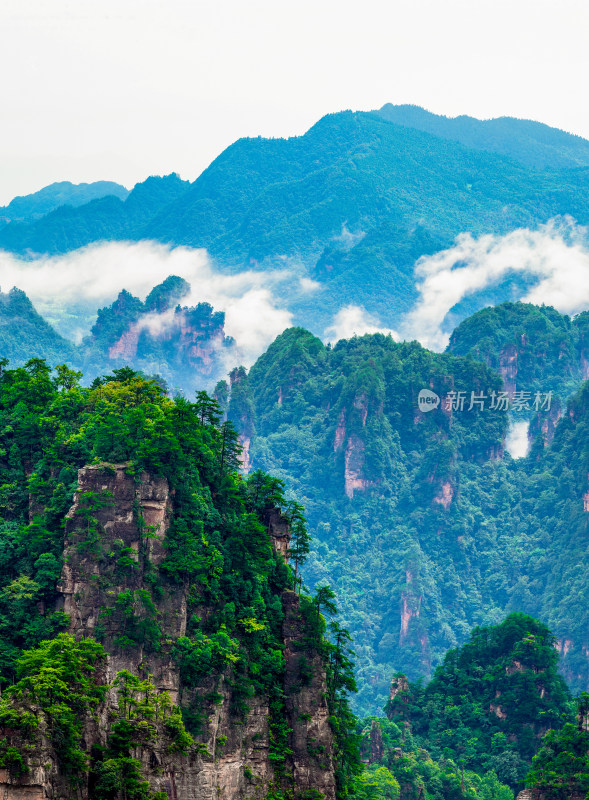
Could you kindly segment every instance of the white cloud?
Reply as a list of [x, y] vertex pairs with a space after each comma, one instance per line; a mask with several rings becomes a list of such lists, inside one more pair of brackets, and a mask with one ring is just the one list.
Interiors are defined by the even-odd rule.
[[378, 319], [360, 306], [351, 304], [339, 310], [335, 316], [331, 325], [326, 328], [324, 334], [324, 339], [327, 341], [335, 342], [341, 339], [351, 338], [355, 335], [362, 336], [360, 335], [378, 333], [389, 334], [396, 340], [398, 340], [398, 334], [394, 330], [383, 327]]
[[529, 442], [528, 438], [529, 424], [528, 419], [523, 421], [511, 421], [505, 443], [505, 448], [513, 458], [521, 458], [526, 456], [529, 450]]
[[461, 300], [497, 283], [513, 273], [537, 278], [536, 285], [523, 294], [520, 299], [531, 303], [552, 305], [563, 313], [575, 314], [589, 306], [589, 250], [587, 246], [587, 230], [575, 224], [570, 218], [551, 221], [537, 230], [519, 229], [503, 236], [486, 235], [476, 239], [467, 232], [458, 236], [453, 247], [418, 260], [415, 267], [420, 297], [415, 307], [403, 320], [402, 333], [408, 338], [416, 338], [426, 346], [435, 349], [443, 349], [447, 344], [450, 332], [443, 326], [446, 315]]
[[314, 292], [321, 288], [321, 284], [307, 277], [300, 277], [299, 280], [300, 291], [303, 293], [309, 293]]
[[[274, 288], [293, 276], [286, 270], [267, 273], [247, 271], [232, 276], [214, 271], [206, 251], [187, 248], [172, 248], [153, 242], [126, 243], [120, 242], [92, 245], [62, 256], [46, 257], [33, 261], [25, 261], [0, 251], [0, 285], [5, 292], [14, 285], [25, 291], [40, 312], [52, 320], [64, 320], [62, 330], [67, 326], [68, 315], [78, 317], [82, 308], [87, 322], [91, 321], [100, 305], [112, 303], [122, 288], [143, 299], [152, 288], [170, 275], [177, 275], [186, 279], [192, 286], [190, 295], [182, 300], [182, 305], [194, 305], [200, 302], [209, 302], [215, 310], [226, 312], [225, 332], [237, 340], [239, 356], [244, 364], [250, 365], [282, 331], [291, 325], [291, 312], [278, 306], [273, 294]], [[166, 319], [157, 321], [150, 317], [149, 324], [165, 325]]]

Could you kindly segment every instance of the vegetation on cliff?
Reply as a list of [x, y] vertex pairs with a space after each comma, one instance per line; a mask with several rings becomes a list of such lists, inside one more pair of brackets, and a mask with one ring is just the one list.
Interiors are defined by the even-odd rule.
[[448, 350], [455, 355], [467, 356], [482, 361], [502, 374], [509, 386], [529, 393], [531, 412], [533, 408], [532, 399], [536, 392], [553, 392], [553, 410], [561, 410], [566, 404], [566, 399], [578, 388], [587, 372], [589, 349], [587, 335], [589, 331], [589, 312], [584, 312], [572, 320], [549, 306], [540, 307], [525, 303], [504, 303], [498, 306], [483, 309], [461, 322], [451, 335]]
[[[197, 746], [203, 725], [218, 701], [214, 681], [224, 676], [231, 686], [231, 712], [237, 723], [247, 715], [252, 698], [265, 697], [269, 708], [269, 755], [275, 771], [275, 797], [292, 790], [290, 730], [286, 713], [283, 594], [295, 587], [295, 574], [271, 545], [267, 515], [275, 510], [296, 529], [292, 547], [298, 569], [306, 556], [307, 540], [300, 506], [285, 500], [282, 483], [259, 472], [244, 481], [237, 471], [240, 448], [231, 422], [222, 422], [217, 404], [202, 391], [195, 402], [168, 399], [157, 384], [125, 368], [82, 389], [79, 374], [61, 365], [53, 373], [44, 361], [36, 358], [17, 370], [3, 368], [0, 377], [0, 496], [3, 520], [0, 531], [0, 675], [4, 685], [15, 684], [5, 694], [0, 713], [6, 731], [2, 761], [18, 773], [27, 763], [15, 742], [33, 736], [22, 708], [36, 707], [61, 744], [55, 746], [61, 773], [94, 786], [95, 797], [115, 797], [112, 781], [125, 779], [128, 798], [149, 796], [131, 754], [150, 732], [155, 713], [152, 700], [140, 715], [135, 704], [150, 695], [148, 675], [120, 674], [110, 687], [98, 679], [95, 692], [115, 692], [126, 711], [110, 720], [106, 750], [85, 751], [80, 720], [101, 699], [88, 691], [88, 673], [108, 650], [118, 654], [139, 649], [145, 658], [169, 656], [179, 669], [186, 700], [182, 705], [183, 723], [172, 706], [164, 714], [171, 738], [182, 751]], [[332, 752], [319, 751], [309, 757], [317, 769], [334, 771], [342, 798], [358, 766], [353, 730], [355, 722], [347, 707], [347, 695], [354, 689], [347, 634], [335, 622], [327, 639], [324, 613], [335, 611], [331, 595], [325, 588], [313, 598], [302, 595], [298, 601], [304, 635], [296, 661], [315, 664], [310, 673], [298, 676], [302, 685], [313, 678], [315, 668], [324, 674], [333, 734]], [[143, 475], [163, 476], [173, 498], [171, 521], [161, 545], [165, 556], [156, 564], [150, 557], [149, 543], [159, 533], [135, 518], [140, 535], [138, 551], [110, 538], [104, 524], [114, 500], [111, 491], [80, 491], [67, 521], [80, 468], [92, 463], [106, 478], [119, 470], [140, 485]], [[98, 642], [76, 644], [58, 631], [72, 623], [56, 608], [62, 571], [64, 524], [69, 548], [66, 565], [84, 558], [97, 566], [102, 606], [93, 630]], [[188, 599], [185, 634], [172, 640], [164, 627], [163, 602], [181, 593]], [[60, 696], [43, 688], [48, 673], [59, 679]]]
[[543, 746], [533, 760], [532, 768], [527, 778], [527, 785], [545, 800], [568, 800], [569, 798], [586, 797], [589, 790], [589, 695], [583, 692], [577, 702], [576, 722], [567, 722], [559, 731], [551, 731], [543, 738]]
[[362, 752], [372, 774], [386, 768], [402, 788], [403, 797], [474, 799], [509, 800], [522, 787], [534, 758], [534, 777], [528, 781], [539, 786], [539, 774], [547, 781], [563, 774], [557, 758], [558, 744], [573, 732], [573, 704], [566, 683], [558, 672], [558, 657], [553, 636], [545, 625], [524, 614], [512, 613], [500, 625], [476, 628], [463, 646], [448, 652], [428, 684], [411, 683], [400, 673], [393, 680], [385, 718], [371, 718], [361, 723], [363, 739]]
[[[400, 668], [413, 680], [431, 673], [448, 649], [463, 643], [474, 626], [496, 624], [510, 611], [520, 611], [544, 620], [557, 635], [566, 675], [575, 691], [586, 687], [589, 674], [586, 603], [587, 587], [584, 577], [589, 563], [585, 501], [589, 463], [587, 451], [588, 384], [579, 389], [557, 425], [552, 409], [538, 414], [534, 423], [538, 432], [552, 424], [554, 439], [548, 447], [539, 434], [527, 459], [514, 461], [503, 450], [509, 415], [491, 408], [490, 393], [504, 389], [499, 373], [475, 358], [465, 343], [465, 355], [433, 354], [415, 343], [397, 343], [382, 335], [356, 337], [329, 347], [303, 329], [291, 329], [282, 334], [250, 370], [234, 380], [227, 415], [246, 434], [249, 463], [283, 479], [305, 506], [313, 539], [303, 576], [312, 589], [326, 581], [335, 589], [345, 625], [351, 630], [357, 655], [358, 711], [372, 714], [385, 702], [391, 675]], [[562, 329], [571, 359], [581, 340], [581, 321], [550, 325], [551, 311], [523, 309], [530, 352], [539, 354], [541, 345], [533, 325], [549, 335], [552, 352], [559, 352], [558, 331]], [[426, 414], [418, 409], [418, 393], [426, 387], [440, 396], [440, 406]], [[448, 412], [445, 407], [452, 391], [464, 391], [464, 406]], [[514, 308], [515, 321], [502, 327], [510, 336], [520, 329], [520, 307]], [[546, 362], [546, 381], [558, 373], [558, 354]], [[484, 411], [475, 404], [469, 412], [471, 393], [487, 395]], [[575, 342], [566, 339], [571, 330], [580, 331]]]

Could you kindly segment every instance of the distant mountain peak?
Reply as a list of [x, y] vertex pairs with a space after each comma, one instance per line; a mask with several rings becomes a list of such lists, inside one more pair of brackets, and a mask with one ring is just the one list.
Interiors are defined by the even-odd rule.
[[581, 137], [533, 120], [505, 116], [484, 120], [466, 115], [452, 117], [436, 114], [416, 105], [395, 105], [387, 103], [375, 113], [389, 122], [435, 135], [441, 138], [458, 142], [471, 148], [491, 152], [510, 157], [528, 167], [539, 169], [567, 169], [589, 166], [589, 141]]
[[78, 207], [94, 200], [109, 196], [114, 196], [124, 201], [130, 191], [118, 183], [108, 181], [98, 181], [90, 183], [75, 184], [69, 181], [59, 181], [44, 187], [38, 191], [24, 196], [17, 196], [5, 207], [0, 207], [0, 222], [21, 221], [29, 222], [38, 219], [64, 205]]

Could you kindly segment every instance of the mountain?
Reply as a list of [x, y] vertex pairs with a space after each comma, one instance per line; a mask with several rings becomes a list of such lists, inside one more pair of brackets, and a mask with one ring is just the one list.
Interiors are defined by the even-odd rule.
[[535, 393], [553, 393], [551, 420], [544, 420], [549, 426], [545, 432], [551, 440], [555, 424], [566, 404], [566, 400], [589, 376], [589, 312], [583, 312], [572, 320], [549, 306], [540, 307], [523, 303], [504, 303], [497, 306], [484, 309], [467, 318], [452, 332], [447, 350], [456, 355], [466, 356], [482, 361], [502, 375], [506, 389], [513, 398], [515, 392], [525, 392], [525, 402], [533, 412]]
[[[394, 329], [399, 314], [407, 311], [416, 298], [414, 267], [416, 259], [451, 245], [458, 234], [504, 234], [518, 227], [535, 227], [555, 217], [569, 215], [582, 224], [589, 222], [589, 168], [563, 169], [551, 163], [539, 171], [506, 157], [386, 120], [380, 112], [344, 112], [324, 117], [303, 135], [286, 139], [240, 139], [224, 151], [191, 185], [174, 176], [151, 178], [135, 187], [124, 202], [111, 196], [74, 209], [63, 207], [32, 223], [10, 223], [0, 230], [0, 248], [19, 254], [63, 253], [95, 241], [152, 239], [174, 245], [206, 248], [223, 270], [238, 271], [246, 267], [265, 269], [290, 267], [321, 283], [313, 297], [288, 299], [298, 320], [320, 333], [336, 312], [350, 300], [381, 316], [383, 323]], [[511, 297], [509, 280], [501, 291], [498, 301]]]
[[[512, 333], [526, 331], [522, 375], [538, 381], [538, 372], [527, 365], [526, 353], [539, 354], [547, 343], [564, 341], [562, 386], [582, 386], [567, 404], [539, 410], [531, 425], [548, 436], [537, 436], [527, 459], [514, 460], [504, 452], [510, 414], [492, 405], [492, 395], [506, 389], [500, 374], [471, 354], [476, 332], [487, 342], [485, 326], [466, 323], [453, 345], [463, 343], [467, 355], [433, 354], [415, 343], [398, 343], [382, 335], [356, 337], [329, 347], [303, 329], [286, 330], [250, 370], [233, 373], [228, 392], [228, 416], [242, 433], [247, 469], [265, 469], [282, 479], [305, 505], [313, 538], [312, 553], [302, 573], [311, 589], [327, 582], [336, 590], [344, 621], [354, 635], [359, 691], [355, 706], [364, 714], [383, 704], [391, 674], [400, 669], [413, 679], [430, 674], [448, 649], [460, 644], [475, 625], [496, 623], [510, 610], [530, 614], [548, 623], [558, 639], [564, 673], [575, 691], [589, 686], [587, 587], [582, 577], [589, 566], [587, 543], [588, 508], [587, 397], [589, 386], [576, 371], [576, 385], [568, 368], [576, 367], [574, 324], [551, 310], [509, 305], [485, 316], [504, 325], [498, 341], [511, 341]], [[546, 377], [556, 377], [560, 344], [546, 354]], [[422, 389], [437, 401], [425, 414], [417, 402]]]
[[461, 504], [463, 469], [472, 482], [480, 471], [494, 473], [507, 429], [507, 415], [487, 410], [450, 414], [440, 410], [423, 415], [418, 409], [418, 393], [426, 387], [444, 398], [455, 387], [488, 393], [501, 389], [501, 377], [477, 361], [429, 352], [416, 343], [398, 343], [382, 335], [354, 338], [330, 348], [304, 330], [291, 329], [280, 336], [254, 366], [232, 386], [228, 416], [242, 432], [250, 469], [263, 468], [284, 480], [305, 506], [314, 542], [303, 576], [311, 588], [327, 581], [337, 592], [344, 621], [353, 633], [358, 660], [358, 709], [367, 714], [383, 704], [393, 668], [406, 670], [413, 678], [428, 673], [445, 651], [459, 642], [461, 630], [467, 631], [482, 619], [495, 622], [503, 599], [496, 594], [496, 572], [491, 553], [507, 544], [492, 530], [478, 543], [467, 530], [474, 523]]
[[144, 302], [123, 289], [110, 306], [98, 310], [97, 319], [88, 335], [79, 346], [61, 337], [47, 321], [39, 315], [25, 293], [15, 287], [7, 294], [0, 293], [0, 357], [8, 359], [12, 367], [22, 366], [31, 358], [44, 358], [52, 365], [64, 363], [71, 367], [82, 368], [87, 382], [124, 366], [149, 375], [157, 375], [162, 386], [169, 386], [170, 393], [193, 396], [195, 391], [214, 384], [227, 373], [228, 367], [239, 354], [233, 339], [224, 334], [225, 314], [214, 310], [209, 303], [198, 303], [194, 306], [182, 306], [180, 302], [191, 293], [190, 283], [176, 276], [171, 276], [153, 288]]
[[40, 218], [62, 206], [78, 207], [107, 196], [115, 196], [122, 200], [126, 198], [129, 192], [124, 186], [110, 181], [99, 181], [91, 183], [72, 184], [69, 180], [51, 184], [30, 195], [15, 197], [6, 207], [0, 207], [0, 222], [25, 221], [29, 222]]
[[344, 630], [335, 623], [338, 638], [327, 638], [325, 614], [335, 612], [330, 592], [302, 595], [287, 558], [306, 539], [298, 507], [286, 502], [278, 481], [259, 473], [246, 482], [237, 473], [236, 434], [204, 392], [195, 403], [168, 400], [156, 384], [127, 370], [86, 390], [78, 382], [78, 374], [64, 368], [54, 373], [38, 358], [23, 369], [4, 370], [0, 378], [0, 476], [2, 513], [0, 536], [0, 790], [7, 799], [52, 797], [56, 800], [165, 800], [235, 800], [295, 797], [311, 800], [345, 798], [351, 778], [360, 768], [347, 696], [354, 686]]
[[553, 636], [545, 625], [524, 614], [512, 613], [500, 625], [475, 628], [464, 645], [448, 652], [428, 684], [412, 683], [400, 672], [393, 678], [385, 718], [372, 718], [363, 731], [363, 752], [371, 765], [370, 772], [385, 768], [399, 782], [402, 798], [418, 797], [421, 791], [429, 797], [475, 797], [513, 798], [512, 790], [522, 789], [533, 758], [543, 746], [542, 737], [550, 730], [554, 732], [573, 721], [569, 690], [557, 669], [558, 659]]
[[21, 364], [32, 358], [46, 358], [51, 364], [64, 363], [72, 364], [76, 361], [76, 349], [73, 344], [59, 335], [37, 312], [26, 294], [17, 288], [13, 288], [7, 293], [0, 292], [0, 357], [5, 358], [14, 364]]
[[464, 115], [453, 118], [434, 114], [418, 106], [385, 104], [377, 113], [385, 119], [396, 124], [430, 133], [441, 138], [452, 140], [474, 149], [492, 152], [507, 156], [529, 167], [539, 169], [568, 169], [589, 166], [589, 142], [581, 137], [549, 126], [539, 122], [509, 117], [481, 120]]
[[190, 283], [176, 276], [169, 276], [164, 282], [153, 289], [143, 302], [123, 289], [110, 307], [100, 309], [89, 336], [82, 342], [80, 355], [86, 379], [92, 379], [112, 369], [129, 366], [148, 374], [156, 374], [168, 384], [172, 393], [183, 392], [191, 396], [204, 385], [212, 385], [227, 372], [227, 365], [233, 357], [234, 339], [226, 336], [224, 329], [225, 316], [223, 312], [217, 312], [207, 303], [200, 303], [193, 307], [180, 306], [180, 301], [190, 294]]
[[109, 240], [142, 239], [142, 229], [148, 220], [185, 190], [187, 183], [174, 174], [163, 177], [152, 177], [137, 185], [123, 198], [110, 194], [80, 206], [62, 205], [39, 219], [29, 222], [12, 222], [0, 229], [0, 249], [24, 255], [65, 253], [96, 241]]

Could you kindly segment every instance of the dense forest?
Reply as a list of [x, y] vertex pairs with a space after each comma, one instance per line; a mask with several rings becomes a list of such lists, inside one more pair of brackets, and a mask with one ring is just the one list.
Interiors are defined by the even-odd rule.
[[421, 681], [411, 682], [400, 672], [393, 679], [385, 716], [369, 718], [358, 723], [367, 770], [358, 779], [360, 797], [441, 798], [511, 800], [525, 785], [543, 800], [583, 797], [589, 786], [589, 759], [587, 717], [589, 695], [583, 695], [574, 702], [558, 669], [558, 657], [553, 636], [545, 625], [521, 613], [511, 613], [500, 625], [475, 628], [464, 646], [449, 651], [426, 686]]
[[[147, 178], [128, 193], [117, 186], [105, 197], [96, 185], [94, 200], [78, 205], [85, 191], [63, 187], [63, 205], [51, 208], [60, 192], [47, 186], [47, 197], [19, 198], [22, 217], [4, 208], [9, 223], [2, 225], [0, 212], [0, 249], [28, 259], [44, 254], [68, 253], [92, 243], [147, 240], [206, 249], [220, 271], [289, 269], [318, 283], [313, 293], [296, 293], [296, 280], [283, 289], [296, 322], [320, 334], [338, 311], [348, 303], [363, 305], [369, 313], [378, 315], [385, 326], [396, 329], [399, 315], [408, 311], [417, 298], [415, 268], [418, 259], [451, 246], [460, 233], [504, 235], [518, 228], [535, 229], [551, 220], [567, 217], [578, 222], [577, 235], [584, 237], [588, 192], [587, 141], [522, 119], [479, 124], [484, 131], [472, 131], [465, 120], [451, 122], [423, 115], [392, 114], [386, 107], [377, 112], [343, 112], [324, 116], [302, 136], [285, 139], [245, 138], [230, 145], [191, 183], [173, 175]], [[530, 287], [529, 276], [509, 275], [503, 282], [469, 298], [462, 314], [524, 294]], [[44, 202], [50, 211], [35, 219]]]
[[[334, 620], [328, 629], [325, 619], [336, 612], [331, 591], [323, 587], [312, 597], [300, 592], [297, 573], [308, 552], [308, 537], [300, 506], [285, 499], [281, 482], [258, 471], [246, 480], [238, 474], [240, 445], [232, 423], [222, 421], [216, 402], [201, 392], [195, 402], [168, 399], [158, 384], [125, 367], [83, 389], [78, 373], [62, 365], [53, 370], [40, 358], [11, 370], [3, 360], [0, 378], [0, 677], [3, 689], [0, 705], [0, 763], [17, 783], [29, 780], [51, 788], [52, 797], [128, 798], [146, 800], [160, 798], [165, 763], [172, 762], [178, 784], [197, 758], [198, 775], [223, 762], [223, 749], [242, 751], [246, 741], [233, 742], [237, 731], [248, 731], [255, 702], [267, 704], [266, 728], [252, 736], [268, 740], [262, 775], [253, 762], [232, 779], [243, 782], [243, 792], [280, 800], [294, 785], [304, 796], [305, 780], [294, 777], [302, 759], [315, 787], [326, 781], [325, 796], [345, 797], [360, 766], [347, 696], [354, 687], [347, 632]], [[269, 534], [272, 518], [291, 528], [293, 534], [277, 550]], [[210, 754], [209, 720], [222, 720], [214, 753]], [[329, 726], [309, 739], [322, 705]], [[176, 689], [164, 689], [167, 675], [178, 675]], [[315, 698], [305, 713], [296, 698]], [[152, 526], [149, 515], [161, 508], [160, 523]]]
[[[125, 367], [82, 387], [80, 373], [37, 359], [13, 370], [3, 361], [0, 376], [0, 496], [3, 519], [0, 530], [0, 765], [6, 772], [3, 787], [45, 786], [54, 798], [161, 800], [170, 796], [164, 777], [172, 774], [178, 798], [191, 788], [210, 796], [197, 777], [223, 763], [225, 749], [237, 783], [230, 796], [309, 800], [334, 797], [376, 800], [510, 800], [525, 785], [541, 792], [542, 800], [556, 800], [587, 789], [587, 694], [574, 701], [560, 672], [556, 638], [544, 623], [518, 611], [494, 626], [475, 627], [464, 645], [446, 653], [428, 683], [394, 674], [384, 715], [355, 719], [348, 703], [355, 690], [353, 638], [336, 616], [336, 594], [321, 580], [311, 595], [300, 589], [311, 546], [302, 505], [285, 497], [283, 481], [257, 470], [245, 478], [238, 472], [243, 455], [237, 432], [215, 399], [200, 391], [194, 401], [168, 398], [157, 383]], [[436, 372], [440, 390], [448, 363], [489, 389], [501, 380], [484, 365], [455, 357], [429, 355], [428, 368]], [[569, 447], [586, 410], [587, 384], [569, 403], [569, 426], [559, 425], [552, 447], [575, 470]], [[254, 744], [263, 734], [251, 724], [259, 701], [267, 703], [268, 758], [243, 760], [249, 730]], [[471, 466], [483, 459], [457, 421], [451, 442]], [[475, 422], [491, 448], [503, 431], [492, 418]], [[211, 754], [210, 720], [226, 720]], [[177, 672], [178, 688], [162, 688], [163, 675]], [[234, 393], [246, 387], [244, 370], [234, 377]], [[430, 431], [418, 434], [435, 439], [440, 421], [432, 418]], [[420, 350], [408, 345], [403, 357], [424, 359]], [[396, 436], [398, 448], [411, 434], [409, 427]], [[154, 509], [162, 509], [161, 524], [152, 525]], [[178, 628], [178, 609], [184, 607], [185, 624]], [[319, 347], [307, 333], [307, 346]], [[312, 727], [325, 718], [329, 727]], [[288, 333], [297, 342], [302, 332]]]
[[[580, 343], [585, 341], [584, 316], [572, 324], [550, 310], [501, 307], [488, 325], [468, 325], [457, 333], [450, 348], [461, 348], [465, 355], [431, 353], [416, 343], [397, 343], [383, 335], [360, 336], [329, 347], [303, 329], [284, 332], [250, 370], [233, 372], [231, 387], [219, 386], [219, 399], [229, 396], [228, 416], [242, 432], [248, 464], [265, 469], [284, 480], [307, 510], [314, 545], [302, 574], [311, 589], [328, 582], [338, 595], [344, 623], [353, 633], [357, 655], [358, 711], [373, 714], [383, 705], [393, 672], [401, 668], [412, 680], [431, 673], [448, 649], [463, 643], [472, 627], [497, 623], [510, 611], [523, 611], [544, 620], [555, 633], [563, 658], [563, 669], [575, 692], [586, 687], [589, 673], [587, 658], [587, 517], [584, 504], [588, 471], [589, 384], [584, 384]], [[444, 402], [428, 415], [418, 411], [417, 395], [425, 387], [446, 398], [456, 390], [488, 396], [504, 387], [501, 376], [482, 361], [491, 325], [498, 340], [509, 346], [524, 323], [528, 345], [519, 340], [521, 375], [514, 377], [518, 390], [544, 388], [554, 381], [555, 405], [530, 415], [534, 441], [527, 459], [513, 460], [503, 450], [509, 415], [486, 407], [448, 411]], [[557, 398], [576, 386], [581, 386], [568, 402]]]

